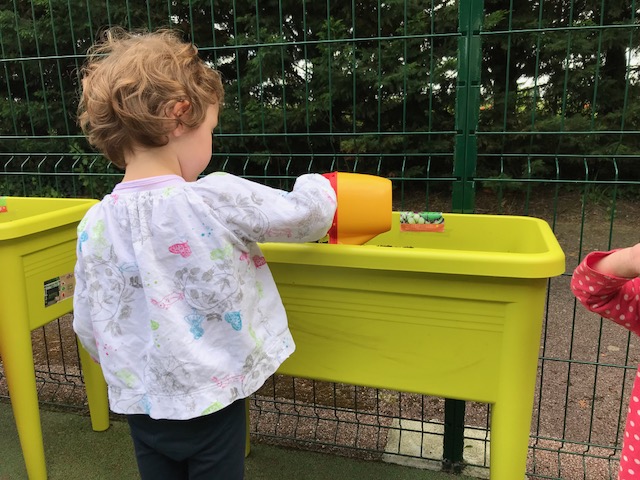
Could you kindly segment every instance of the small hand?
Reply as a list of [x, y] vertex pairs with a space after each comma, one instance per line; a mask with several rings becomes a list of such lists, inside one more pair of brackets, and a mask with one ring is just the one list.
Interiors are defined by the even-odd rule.
[[636, 245], [618, 250], [600, 260], [592, 266], [593, 269], [605, 274], [613, 275], [625, 278], [632, 278], [640, 276], [640, 242]]

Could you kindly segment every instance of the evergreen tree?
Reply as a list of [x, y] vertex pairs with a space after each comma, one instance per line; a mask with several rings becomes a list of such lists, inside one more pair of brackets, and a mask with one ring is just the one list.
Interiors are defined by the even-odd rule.
[[[308, 2], [296, 0], [173, 0], [169, 1], [11, 0], [0, 4], [0, 45], [2, 57], [0, 76], [2, 135], [0, 153], [30, 155], [6, 163], [5, 170], [85, 172], [98, 165], [75, 123], [79, 69], [87, 49], [103, 28], [115, 24], [131, 29], [175, 28], [196, 44], [202, 57], [223, 73], [226, 95], [211, 169], [222, 168], [246, 175], [293, 176], [308, 170], [348, 169], [402, 177], [450, 174], [455, 129], [458, 2], [409, 0]], [[498, 135], [480, 135], [480, 153], [565, 154], [600, 154], [604, 158], [640, 150], [640, 138], [626, 133], [640, 130], [640, 82], [638, 68], [639, 5], [628, 0], [572, 0], [485, 0], [482, 71], [480, 130]], [[480, 157], [477, 171], [491, 176], [497, 172]], [[60, 177], [55, 185], [65, 194], [79, 187], [60, 187]], [[524, 175], [518, 168], [509, 175]]]

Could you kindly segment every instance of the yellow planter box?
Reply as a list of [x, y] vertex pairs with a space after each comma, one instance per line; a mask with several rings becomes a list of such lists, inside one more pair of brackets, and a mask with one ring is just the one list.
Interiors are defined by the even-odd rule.
[[72, 311], [73, 279], [72, 275], [75, 263], [76, 227], [94, 200], [6, 197], [6, 211], [0, 214], [0, 262], [3, 266], [3, 274], [10, 279], [15, 291], [10, 297], [5, 288], [0, 293], [0, 309], [2, 319], [19, 316], [26, 300], [29, 326], [31, 330]]
[[444, 232], [409, 232], [400, 230], [398, 213], [394, 213], [392, 230], [376, 237], [363, 246], [316, 244], [265, 244], [261, 246], [283, 298], [297, 350], [280, 368], [282, 374], [488, 403], [492, 404], [491, 435], [491, 479], [512, 480], [524, 477], [547, 279], [565, 272], [564, 255], [547, 222], [529, 217], [446, 214]]
[[[72, 311], [74, 282], [73, 273], [76, 257], [76, 228], [83, 215], [96, 200], [0, 197], [0, 263], [4, 277], [0, 291], [0, 352], [29, 479], [47, 479], [39, 414], [30, 331]], [[94, 431], [108, 428], [108, 408], [104, 380], [98, 366], [87, 360], [88, 356], [81, 348], [84, 375]]]

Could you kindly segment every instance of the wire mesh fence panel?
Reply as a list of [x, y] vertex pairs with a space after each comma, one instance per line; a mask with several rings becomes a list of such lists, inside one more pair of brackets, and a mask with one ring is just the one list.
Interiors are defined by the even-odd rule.
[[3, 193], [18, 194], [36, 189], [42, 194], [99, 196], [109, 191], [118, 178], [118, 172], [93, 154], [75, 126], [74, 114], [77, 107], [78, 73], [87, 47], [104, 26], [121, 25], [131, 29], [169, 27], [182, 30], [198, 47], [202, 56], [222, 73], [225, 83], [225, 104], [217, 131], [210, 171], [220, 169], [286, 188], [299, 173], [337, 169], [385, 175], [397, 180], [397, 198], [402, 202], [406, 189], [425, 191], [425, 178], [446, 190], [452, 179], [452, 135], [455, 113], [451, 104], [455, 90], [456, 6], [434, 2], [428, 7], [415, 3], [302, 2], [282, 1], [265, 5], [258, 2], [169, 2], [152, 7], [112, 2], [90, 2], [78, 4], [68, 1], [45, 6], [25, 1], [5, 10], [2, 33], [4, 82], [8, 101], [6, 116], [13, 126], [3, 133]]
[[629, 245], [639, 240], [631, 218], [638, 213], [638, 155], [640, 144], [638, 102], [640, 62], [637, 2], [530, 2], [528, 11], [518, 2], [485, 2], [483, 41], [482, 97], [479, 108], [476, 211], [532, 215], [547, 219], [566, 253], [566, 275], [550, 280], [540, 358], [536, 404], [532, 426], [529, 478], [617, 478], [617, 462], [628, 399], [639, 357], [637, 338], [610, 322], [601, 320], [577, 305], [569, 290], [570, 274], [587, 252]]
[[[637, 243], [640, 185], [640, 6], [637, 0], [526, 0], [336, 1], [180, 0], [144, 2], [77, 0], [38, 2], [32, 0], [0, 4], [0, 195], [101, 198], [121, 179], [122, 173], [88, 146], [75, 122], [79, 72], [87, 49], [105, 27], [119, 25], [129, 29], [176, 28], [198, 47], [201, 56], [223, 74], [226, 99], [214, 137], [214, 152], [206, 173], [222, 170], [286, 189], [300, 173], [336, 170], [382, 175], [393, 180], [394, 209], [458, 211], [527, 215], [543, 218], [551, 224], [567, 258], [567, 274], [549, 281], [528, 464], [529, 478], [615, 479], [623, 424], [640, 349], [638, 338], [578, 307], [569, 290], [569, 274], [587, 252]], [[261, 440], [428, 467], [441, 467], [445, 417], [445, 400], [426, 396], [275, 376], [252, 399], [252, 433]], [[42, 400], [58, 405], [81, 405], [85, 401], [69, 317], [32, 334]], [[485, 476], [489, 464], [490, 406], [468, 403], [464, 415], [465, 462]], [[0, 373], [0, 395], [6, 396], [6, 386]]]

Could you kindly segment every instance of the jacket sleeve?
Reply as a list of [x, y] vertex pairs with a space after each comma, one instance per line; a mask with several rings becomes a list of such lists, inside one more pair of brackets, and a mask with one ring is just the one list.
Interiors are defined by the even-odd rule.
[[615, 322], [640, 336], [640, 319], [638, 315], [638, 308], [640, 308], [640, 278], [629, 279], [600, 273], [592, 268], [594, 264], [605, 256], [614, 252], [608, 252], [593, 252], [586, 256], [579, 266], [574, 270], [571, 281], [571, 290], [578, 300], [582, 304], [590, 311]]
[[198, 183], [199, 193], [209, 206], [216, 217], [239, 237], [256, 242], [305, 242], [318, 240], [325, 236], [331, 226], [336, 209], [336, 195], [328, 179], [318, 174], [308, 174], [298, 177], [291, 192], [277, 189], [229, 174], [215, 174]]
[[73, 328], [80, 342], [93, 360], [99, 364], [99, 356], [93, 329], [90, 312], [90, 302], [85, 277], [83, 261], [80, 249], [80, 242], [78, 245], [77, 259], [74, 271], [75, 283], [73, 302], [74, 309], [73, 314]]

